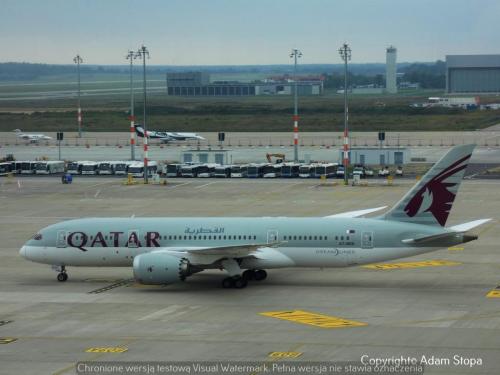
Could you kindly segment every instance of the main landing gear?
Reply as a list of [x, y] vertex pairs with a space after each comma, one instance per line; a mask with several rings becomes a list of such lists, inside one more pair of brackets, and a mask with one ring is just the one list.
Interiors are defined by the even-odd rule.
[[61, 267], [56, 267], [56, 270], [59, 271], [59, 272], [57, 276], [57, 280], [60, 282], [64, 282], [68, 280], [68, 275], [66, 272], [65, 266], [59, 266]]
[[248, 281], [252, 280], [259, 281], [266, 279], [268, 273], [264, 270], [245, 270], [240, 277], [240, 275], [233, 276], [223, 279], [222, 284], [222, 288], [235, 288], [239, 289], [247, 287]]

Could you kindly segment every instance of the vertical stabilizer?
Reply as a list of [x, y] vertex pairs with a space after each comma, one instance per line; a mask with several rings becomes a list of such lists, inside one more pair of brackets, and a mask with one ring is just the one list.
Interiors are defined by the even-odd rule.
[[389, 211], [383, 217], [383, 219], [397, 221], [402, 221], [428, 225], [444, 226], [445, 225], [461, 182], [475, 145], [462, 145], [454, 147], [447, 152], [399, 202]]

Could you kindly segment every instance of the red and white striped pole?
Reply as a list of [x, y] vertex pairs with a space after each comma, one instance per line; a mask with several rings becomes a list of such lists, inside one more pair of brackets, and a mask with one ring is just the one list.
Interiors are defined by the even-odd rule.
[[298, 125], [299, 117], [298, 115], [294, 115], [293, 117], [294, 125], [294, 147], [297, 148], [298, 146]]
[[133, 116], [129, 116], [130, 122], [130, 137], [131, 155], [131, 160], [135, 160], [135, 116], [131, 115]]
[[82, 112], [81, 107], [78, 107], [77, 115], [78, 127], [79, 133], [79, 137], [81, 137], [82, 125]]
[[144, 154], [144, 172], [145, 180], [144, 178], [146, 185], [148, 182], [148, 172], [149, 174], [148, 167], [148, 136], [146, 130], [143, 138]]
[[345, 184], [348, 184], [348, 175], [349, 155], [349, 141], [348, 128], [346, 127], [345, 126], [344, 133], [343, 155], [344, 175], [344, 180]]

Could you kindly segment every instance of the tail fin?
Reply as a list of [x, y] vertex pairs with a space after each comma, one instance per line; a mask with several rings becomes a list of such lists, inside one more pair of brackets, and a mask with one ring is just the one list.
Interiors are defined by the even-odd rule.
[[136, 124], [134, 125], [136, 134], [140, 137], [144, 137], [144, 129], [141, 124]]
[[445, 225], [453, 203], [475, 145], [462, 145], [454, 147], [447, 152], [399, 202], [389, 211], [381, 218], [388, 220], [410, 222], [420, 224], [441, 226]]

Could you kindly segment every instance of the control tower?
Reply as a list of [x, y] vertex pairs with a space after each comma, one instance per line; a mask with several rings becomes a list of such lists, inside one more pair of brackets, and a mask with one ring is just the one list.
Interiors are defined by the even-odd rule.
[[389, 46], [386, 50], [386, 92], [392, 94], [397, 93], [397, 84], [396, 77], [397, 69], [396, 60], [397, 50], [394, 46]]

